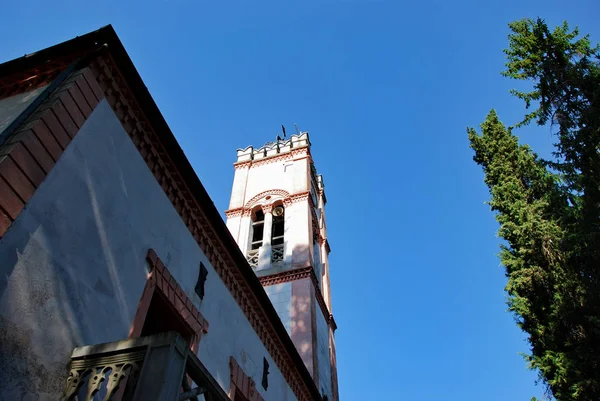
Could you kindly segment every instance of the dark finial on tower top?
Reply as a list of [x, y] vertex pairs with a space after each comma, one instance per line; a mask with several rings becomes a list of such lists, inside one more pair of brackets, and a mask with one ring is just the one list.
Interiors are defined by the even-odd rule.
[[283, 139], [287, 138], [286, 137], [286, 131], [284, 125], [280, 126], [282, 127]]

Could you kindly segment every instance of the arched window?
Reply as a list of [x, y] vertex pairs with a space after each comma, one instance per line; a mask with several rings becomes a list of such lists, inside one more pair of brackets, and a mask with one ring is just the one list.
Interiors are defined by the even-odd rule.
[[252, 215], [251, 241], [247, 253], [247, 259], [251, 267], [254, 269], [258, 268], [259, 256], [259, 249], [263, 245], [264, 222], [264, 213], [259, 207]]
[[284, 241], [284, 219], [285, 211], [283, 206], [280, 205], [273, 208], [273, 218], [271, 238], [271, 243], [273, 246], [278, 245], [283, 245]]
[[285, 218], [285, 211], [283, 205], [278, 205], [273, 208], [273, 218], [271, 234], [271, 263], [275, 264], [283, 262], [284, 258], [284, 236], [285, 228], [284, 224]]
[[254, 250], [260, 248], [262, 245], [263, 240], [264, 224], [264, 215], [263, 210], [259, 209], [253, 214], [252, 225], [252, 238], [250, 250]]

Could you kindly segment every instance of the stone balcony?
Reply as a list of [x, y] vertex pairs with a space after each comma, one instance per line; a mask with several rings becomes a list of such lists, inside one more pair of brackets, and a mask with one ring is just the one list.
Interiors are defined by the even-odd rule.
[[203, 396], [205, 401], [229, 401], [230, 399], [190, 348], [186, 341], [176, 331], [120, 341], [76, 348], [72, 353], [69, 371], [62, 400], [69, 401], [157, 401], [162, 400], [171, 401], [198, 400], [198, 396]]

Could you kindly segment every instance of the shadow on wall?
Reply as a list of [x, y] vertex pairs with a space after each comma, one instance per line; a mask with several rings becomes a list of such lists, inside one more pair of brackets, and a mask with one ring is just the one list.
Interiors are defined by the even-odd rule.
[[[315, 312], [313, 283], [310, 277], [305, 277], [291, 282], [292, 288], [291, 307], [290, 311], [291, 315], [291, 338], [308, 370], [313, 374], [314, 360], [315, 356], [314, 349], [314, 322]], [[293, 268], [311, 267], [309, 246], [303, 245], [299, 245], [294, 248], [292, 257], [293, 261]]]
[[[0, 371], [0, 399], [20, 400], [29, 393], [44, 399], [58, 399], [62, 393], [66, 378], [66, 366], [73, 348], [83, 345], [120, 340], [127, 337], [145, 281], [145, 256], [147, 248], [135, 245], [137, 228], [127, 217], [136, 206], [129, 195], [136, 192], [143, 197], [133, 180], [126, 182], [121, 165], [116, 158], [93, 157], [90, 163], [76, 145], [81, 135], [76, 137], [0, 242], [0, 357], [3, 367]], [[114, 154], [118, 154], [118, 144], [109, 136], [104, 136], [105, 146]]]
[[309, 246], [302, 244], [304, 245], [298, 245], [294, 246], [292, 253], [292, 268], [300, 268], [307, 267], [311, 266], [311, 252]]

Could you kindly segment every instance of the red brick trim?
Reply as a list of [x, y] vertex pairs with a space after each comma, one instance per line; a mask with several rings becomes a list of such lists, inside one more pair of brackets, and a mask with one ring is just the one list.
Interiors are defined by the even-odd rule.
[[269, 196], [277, 196], [284, 199], [290, 197], [290, 195], [288, 191], [281, 189], [274, 189], [270, 190], [264, 191], [258, 194], [253, 197], [247, 202], [246, 203], [245, 207], [248, 208], [252, 208], [260, 200], [265, 197]]
[[244, 209], [245, 208], [239, 207], [241, 208], [230, 209], [225, 211], [226, 218], [230, 218], [239, 217], [243, 215]]
[[[263, 398], [256, 389], [256, 385], [252, 378], [248, 377], [239, 365], [234, 357], [230, 357], [229, 366], [230, 364], [230, 385], [229, 396], [232, 401], [263, 401]], [[241, 399], [241, 397], [235, 397], [240, 394], [246, 399]]]
[[307, 158], [311, 158], [309, 147], [310, 146], [304, 145], [301, 147], [295, 149], [289, 152], [276, 154], [276, 155], [265, 157], [260, 159], [248, 160], [243, 161], [234, 163], [234, 168], [239, 169], [249, 167], [258, 167], [262, 165], [267, 164], [289, 160], [299, 160]]
[[0, 238], [2, 238], [33, 194], [43, 181], [92, 111], [103, 97], [95, 80], [87, 68], [76, 72], [58, 88], [0, 149]]
[[309, 277], [314, 274], [313, 267], [309, 266], [307, 267], [299, 268], [261, 277], [259, 277], [261, 283], [264, 287], [288, 282], [305, 278]]
[[241, 162], [238, 162], [234, 164], [234, 169], [236, 170], [240, 169], [249, 168], [251, 165], [252, 164], [251, 161], [245, 161]]
[[147, 254], [146, 259], [151, 268], [146, 285], [142, 294], [138, 307], [130, 332], [129, 337], [140, 337], [143, 327], [154, 292], [158, 290], [171, 305], [178, 315], [182, 318], [195, 334], [192, 340], [192, 350], [197, 353], [201, 336], [208, 332], [208, 322], [194, 305], [157, 255], [153, 249], [149, 249]]
[[337, 325], [324, 300], [316, 275], [312, 266], [299, 268], [261, 277], [259, 278], [263, 287], [299, 280], [309, 277], [311, 280], [315, 289], [315, 297], [323, 315], [328, 325], [331, 326], [334, 331], [337, 329]]
[[283, 197], [283, 202], [286, 207], [294, 203], [308, 200], [312, 216], [312, 226], [316, 233], [318, 233], [318, 224], [315, 210], [315, 206], [310, 195], [310, 192], [306, 191], [290, 195], [286, 190], [267, 190], [255, 196], [248, 201], [245, 206], [237, 208], [226, 210], [224, 215], [228, 218], [238, 217], [244, 215], [249, 215], [256, 204], [260, 199], [268, 195], [275, 195]]

